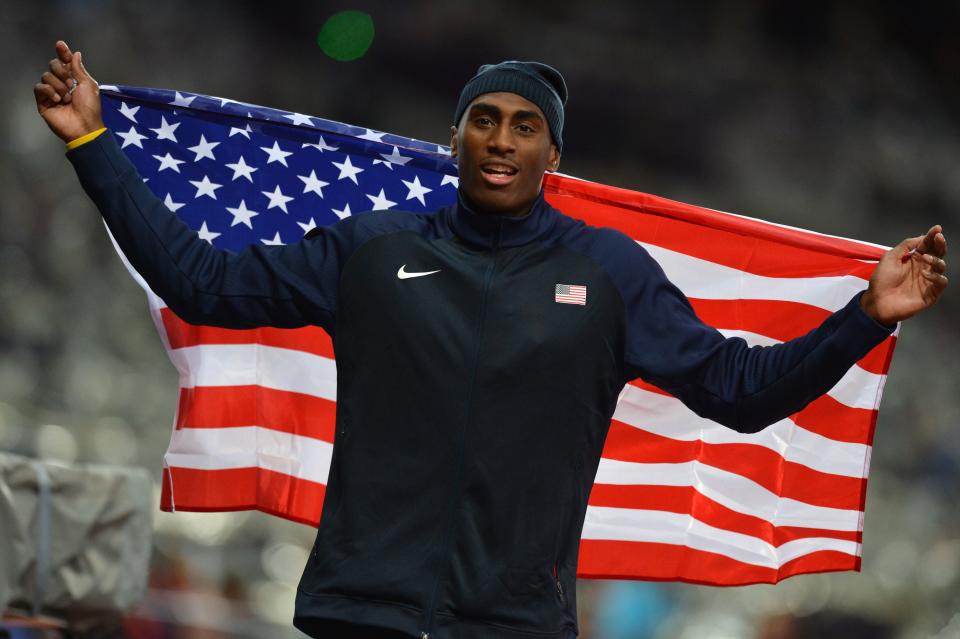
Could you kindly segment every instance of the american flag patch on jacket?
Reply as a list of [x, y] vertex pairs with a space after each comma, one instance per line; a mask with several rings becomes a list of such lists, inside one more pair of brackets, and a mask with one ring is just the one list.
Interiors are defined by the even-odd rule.
[[580, 285], [556, 284], [555, 289], [555, 302], [560, 303], [585, 305], [586, 301], [587, 287]]

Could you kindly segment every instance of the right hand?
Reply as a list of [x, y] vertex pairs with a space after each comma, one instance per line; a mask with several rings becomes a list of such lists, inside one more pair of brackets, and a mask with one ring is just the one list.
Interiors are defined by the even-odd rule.
[[[41, 82], [35, 85], [34, 90], [38, 111], [51, 130], [66, 143], [86, 134], [104, 127], [102, 116], [98, 84], [87, 72], [83, 65], [80, 52], [73, 53], [64, 41], [58, 40], [55, 46], [57, 57], [49, 61], [49, 70], [42, 74]], [[71, 94], [70, 89], [76, 82], [76, 87]]]

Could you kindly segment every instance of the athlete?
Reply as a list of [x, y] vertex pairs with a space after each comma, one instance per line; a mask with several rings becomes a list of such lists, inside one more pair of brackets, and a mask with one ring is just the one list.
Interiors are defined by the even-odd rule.
[[[54, 58], [34, 90], [39, 114], [68, 147], [68, 157], [130, 262], [172, 309], [187, 321], [230, 327], [320, 325], [333, 336], [338, 365], [337, 427], [321, 527], [298, 589], [294, 625], [314, 637], [418, 637], [422, 639], [571, 638], [577, 633], [575, 591], [578, 544], [588, 496], [618, 394], [626, 381], [640, 376], [673, 393], [695, 412], [739, 431], [753, 432], [796, 411], [829, 389], [858, 359], [890, 334], [896, 324], [934, 304], [946, 287], [946, 239], [938, 225], [886, 252], [864, 291], [807, 335], [774, 347], [750, 349], [742, 339], [727, 339], [698, 320], [686, 299], [642, 248], [621, 233], [584, 225], [546, 204], [541, 187], [545, 171], [558, 169], [567, 89], [559, 72], [542, 63], [510, 61], [482, 67], [462, 90], [451, 131], [451, 152], [459, 164], [459, 202], [429, 214], [377, 212], [353, 216], [286, 247], [253, 247], [238, 255], [218, 250], [199, 239], [148, 190], [102, 123], [97, 84], [64, 42], [58, 41]], [[582, 304], [554, 304], [554, 283], [579, 282], [591, 293]]]

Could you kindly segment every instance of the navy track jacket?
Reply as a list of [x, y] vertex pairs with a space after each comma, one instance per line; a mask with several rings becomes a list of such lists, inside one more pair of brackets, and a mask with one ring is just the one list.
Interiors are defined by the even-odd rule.
[[[698, 319], [687, 300], [644, 249], [618, 231], [587, 226], [547, 205], [541, 193], [528, 216], [514, 218], [477, 214], [464, 201], [431, 214], [376, 212], [353, 216], [289, 246], [253, 246], [238, 255], [216, 249], [201, 240], [149, 191], [108, 133], [67, 153], [81, 180], [129, 261], [173, 311], [188, 322], [234, 328], [319, 325], [332, 335], [337, 361], [338, 390], [335, 444], [320, 528], [297, 592], [295, 626], [322, 638], [324, 619], [369, 624], [432, 639], [559, 638], [576, 634], [575, 581], [580, 537], [588, 498], [619, 392], [626, 382], [638, 376], [674, 394], [695, 412], [739, 431], [752, 432], [797, 411], [833, 386], [852, 364], [891, 333], [862, 312], [858, 296], [809, 334], [780, 346], [749, 348], [741, 338], [727, 339]], [[585, 305], [556, 302], [556, 285], [586, 286]]]

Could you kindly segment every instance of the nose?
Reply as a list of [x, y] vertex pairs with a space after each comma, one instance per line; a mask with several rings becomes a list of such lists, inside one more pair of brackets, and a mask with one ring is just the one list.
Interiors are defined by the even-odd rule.
[[487, 141], [488, 149], [492, 152], [497, 152], [503, 154], [515, 151], [515, 144], [514, 135], [511, 127], [507, 124], [501, 124], [491, 129]]

